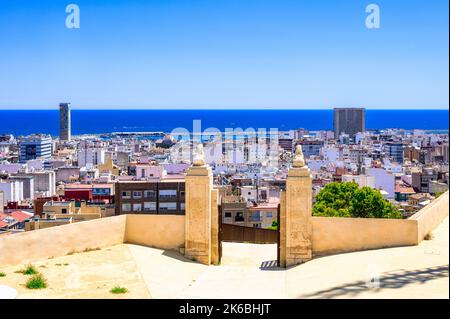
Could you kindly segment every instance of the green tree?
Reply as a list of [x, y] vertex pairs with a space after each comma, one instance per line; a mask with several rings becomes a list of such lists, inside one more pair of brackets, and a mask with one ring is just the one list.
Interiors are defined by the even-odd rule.
[[278, 223], [275, 219], [272, 223], [273, 224], [266, 229], [277, 230], [278, 228]]
[[327, 185], [322, 189], [316, 197], [316, 201], [313, 210], [313, 216], [341, 217], [377, 218], [390, 218], [401, 219], [402, 215], [391, 202], [385, 200], [379, 191], [368, 187], [359, 188], [357, 183], [353, 182], [339, 183], [335, 182]]

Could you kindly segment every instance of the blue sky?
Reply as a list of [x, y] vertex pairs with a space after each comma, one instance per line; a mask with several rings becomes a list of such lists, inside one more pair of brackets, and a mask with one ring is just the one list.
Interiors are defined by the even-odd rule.
[[[0, 0], [0, 108], [56, 108], [60, 101], [71, 101], [74, 108], [325, 108], [349, 106], [361, 106], [369, 108], [396, 108], [449, 109], [448, 0], [320, 0], [92, 0], [69, 1], [51, 0]], [[381, 10], [381, 29], [367, 29], [365, 7], [371, 3], [377, 3]], [[67, 30], [65, 7], [74, 2], [80, 7], [80, 29]]]

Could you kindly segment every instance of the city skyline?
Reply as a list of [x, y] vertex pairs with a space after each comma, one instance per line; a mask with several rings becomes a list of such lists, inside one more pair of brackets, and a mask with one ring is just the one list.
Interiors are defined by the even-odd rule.
[[[174, 111], [178, 110], [195, 111], [224, 111], [228, 110], [233, 111], [266, 111], [264, 110], [273, 111], [293, 111], [297, 110], [302, 111], [313, 111], [317, 110], [324, 111], [332, 111], [337, 108], [348, 108], [344, 106], [340, 107], [327, 106], [314, 108], [315, 107], [241, 107], [237, 106], [223, 107], [216, 107], [212, 108], [207, 106], [203, 107], [151, 107], [147, 106], [137, 107], [112, 107], [108, 108], [96, 107], [81, 107], [71, 106], [72, 111], [73, 110], [109, 111], [143, 111], [147, 110], [152, 111]], [[393, 111], [440, 111], [449, 110], [449, 107], [423, 107], [419, 108], [397, 107], [370, 107], [357, 106], [349, 108], [362, 108], [374, 111], [378, 110]], [[0, 108], [0, 111], [4, 110], [5, 111], [49, 111], [53, 110], [58, 111], [58, 108], [53, 106], [49, 107], [34, 108], [32, 107], [22, 107], [24, 108], [10, 107]]]
[[60, 101], [71, 100], [74, 109], [328, 109], [336, 107], [364, 107], [368, 109], [448, 109], [448, 1], [434, 1], [432, 5], [421, 1], [375, 1], [380, 9], [381, 28], [369, 30], [365, 23], [367, 17], [366, 8], [372, 1], [325, 1], [320, 3], [301, 1], [197, 1], [188, 5], [178, 1], [76, 1], [80, 11], [80, 29], [68, 29], [65, 23], [67, 2], [59, 1], [22, 1], [0, 2], [0, 66], [3, 71], [0, 75], [0, 109], [53, 109]]

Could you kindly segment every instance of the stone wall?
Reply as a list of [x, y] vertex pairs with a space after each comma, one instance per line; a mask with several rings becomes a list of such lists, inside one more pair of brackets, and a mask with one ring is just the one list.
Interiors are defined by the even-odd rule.
[[447, 191], [438, 198], [415, 214], [409, 218], [412, 220], [417, 221], [418, 225], [418, 232], [417, 234], [418, 238], [418, 242], [421, 242], [427, 234], [430, 234], [449, 214], [449, 192]]
[[111, 217], [59, 226], [6, 236], [0, 239], [0, 265], [13, 265], [39, 259], [61, 256], [74, 252], [80, 252], [86, 249], [100, 248], [107, 247], [123, 243], [124, 239], [126, 220], [126, 216]]
[[312, 239], [313, 253], [315, 256], [357, 251], [394, 247], [416, 245], [420, 243], [426, 235], [432, 232], [449, 215], [449, 193], [447, 192], [414, 215], [410, 218], [405, 220], [385, 219], [363, 218], [342, 218], [320, 217], [312, 217], [313, 233]]
[[219, 192], [216, 188], [211, 191], [211, 264], [217, 265], [220, 263], [219, 256], [219, 213], [218, 208]]
[[130, 214], [104, 218], [41, 229], [0, 237], [0, 265], [18, 264], [39, 259], [61, 256], [74, 252], [81, 252], [87, 249], [107, 247], [123, 243], [129, 243], [143, 245], [163, 249], [167, 249], [179, 251], [185, 244], [185, 216], [179, 215], [134, 215]]
[[184, 246], [185, 236], [185, 215], [145, 215], [129, 214], [122, 216], [126, 216], [126, 224], [124, 240], [125, 243], [131, 243], [163, 249], [179, 250], [180, 248]]
[[[0, 237], [0, 265], [18, 264], [34, 260], [60, 256], [73, 252], [80, 252], [86, 249], [101, 248], [120, 244], [124, 242], [149, 246], [157, 248], [178, 250], [188, 247], [186, 256], [206, 264], [218, 264], [218, 258], [218, 191], [212, 189], [211, 171], [203, 166], [191, 171], [187, 179], [187, 215], [123, 215], [81, 222], [6, 236]], [[449, 192], [444, 194], [429, 205], [407, 220], [347, 218], [309, 217], [311, 208], [309, 202], [310, 194], [301, 190], [310, 188], [308, 174], [289, 174], [287, 192], [281, 192], [280, 204], [281, 214], [280, 224], [281, 228], [281, 264], [288, 267], [309, 260], [304, 251], [310, 249], [308, 242], [312, 244], [312, 252], [314, 256], [400, 246], [416, 245], [448, 216], [449, 208]], [[305, 225], [305, 218], [310, 225]]]
[[314, 256], [320, 256], [332, 254], [372, 249], [392, 247], [414, 245], [418, 244], [417, 237], [417, 222], [410, 220], [382, 219], [368, 218], [350, 218], [312, 217], [313, 233], [312, 247]]

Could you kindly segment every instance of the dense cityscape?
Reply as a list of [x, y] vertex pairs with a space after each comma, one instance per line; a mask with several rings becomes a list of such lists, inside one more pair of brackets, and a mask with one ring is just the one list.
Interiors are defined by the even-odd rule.
[[280, 192], [286, 188], [286, 179], [297, 145], [301, 145], [306, 162], [311, 172], [313, 199], [329, 183], [356, 182], [360, 188], [369, 187], [380, 192], [383, 198], [392, 203], [405, 219], [409, 217], [448, 190], [449, 180], [449, 148], [448, 133], [415, 130], [389, 129], [370, 131], [365, 128], [365, 109], [334, 109], [334, 131], [309, 131], [306, 127], [295, 130], [258, 133], [236, 130], [230, 134], [205, 134], [196, 140], [195, 134], [181, 134], [170, 132], [122, 132], [93, 135], [71, 136], [71, 103], [60, 103], [60, 135], [56, 137], [37, 133], [29, 136], [14, 136], [7, 133], [0, 136], [0, 236], [122, 214], [185, 214], [185, 174], [192, 162], [198, 143], [203, 145], [206, 163], [211, 166], [215, 185], [222, 197], [223, 223], [266, 229], [276, 227]]

